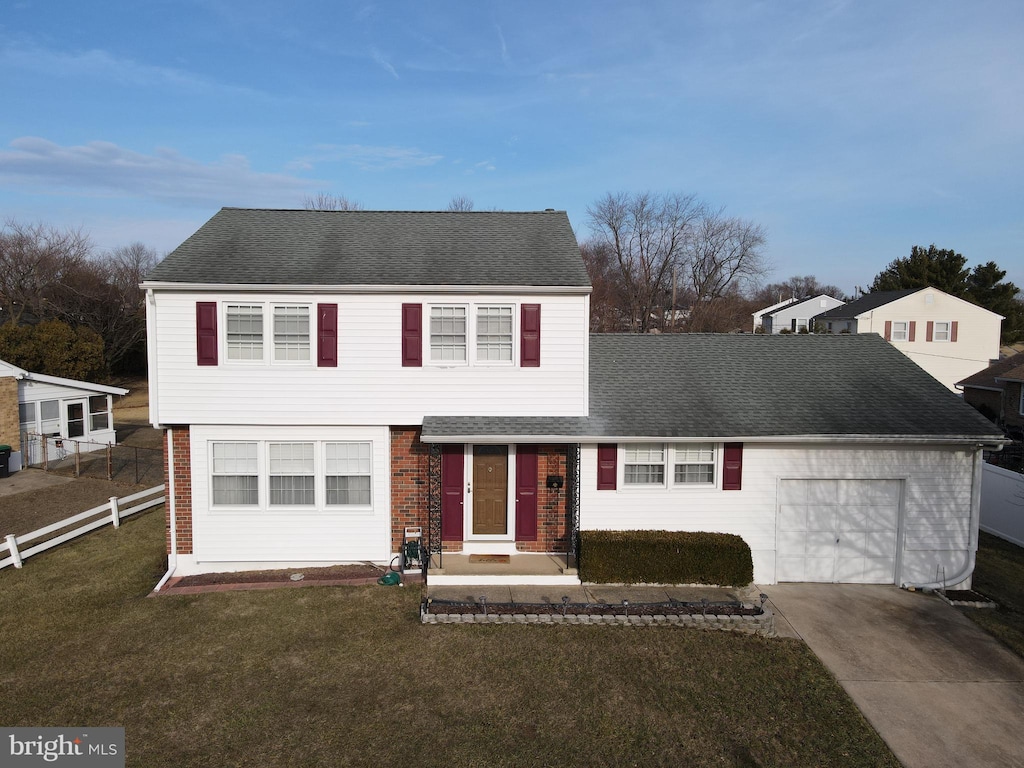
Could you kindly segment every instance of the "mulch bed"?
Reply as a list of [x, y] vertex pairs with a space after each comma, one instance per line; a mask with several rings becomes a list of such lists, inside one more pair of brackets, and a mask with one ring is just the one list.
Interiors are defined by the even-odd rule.
[[757, 616], [763, 613], [760, 607], [745, 606], [739, 603], [691, 603], [679, 601], [623, 605], [619, 604], [597, 603], [537, 604], [527, 603], [471, 603], [428, 599], [423, 600], [422, 613], [471, 614], [486, 614], [589, 615], [628, 615], [633, 616], [656, 615], [697, 615], [720, 616], [746, 615]]
[[952, 605], [956, 606], [977, 607], [988, 607], [993, 608], [997, 607], [996, 603], [989, 598], [982, 594], [973, 590], [946, 590], [939, 592], [939, 596]]
[[[292, 569], [202, 574], [184, 577], [174, 582], [174, 587], [189, 587], [218, 585], [316, 581], [336, 581], [376, 579], [383, 575], [388, 569], [368, 564], [355, 564], [313, 568]], [[294, 579], [293, 575], [301, 575], [302, 579]]]

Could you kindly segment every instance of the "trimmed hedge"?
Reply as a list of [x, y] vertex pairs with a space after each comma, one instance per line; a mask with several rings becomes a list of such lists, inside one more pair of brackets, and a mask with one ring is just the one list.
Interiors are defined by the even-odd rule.
[[748, 544], [738, 535], [709, 532], [677, 532], [657, 530], [619, 531], [602, 531], [589, 530], [580, 532], [580, 547], [579, 566], [581, 579], [586, 582], [603, 583], [716, 584], [726, 586], [745, 586], [753, 581], [752, 555]]

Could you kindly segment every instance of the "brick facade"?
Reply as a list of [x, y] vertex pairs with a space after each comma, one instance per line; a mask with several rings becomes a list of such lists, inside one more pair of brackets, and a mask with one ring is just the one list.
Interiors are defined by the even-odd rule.
[[[393, 426], [390, 431], [391, 443], [391, 529], [392, 551], [397, 552], [402, 542], [405, 526], [421, 526], [426, 537], [429, 525], [428, 518], [428, 446], [420, 441], [421, 427]], [[538, 454], [538, 535], [536, 541], [516, 542], [517, 550], [525, 552], [565, 552], [567, 548], [566, 489], [555, 490], [545, 487], [548, 475], [559, 475], [566, 479], [566, 446], [540, 446]], [[444, 542], [443, 551], [462, 551], [461, 542]], [[514, 518], [510, 513], [510, 526]]]
[[0, 378], [0, 444], [6, 444], [11, 446], [12, 450], [16, 451], [20, 450], [20, 424], [18, 398], [18, 381], [12, 376]]
[[[176, 529], [177, 554], [192, 554], [192, 506], [190, 444], [190, 433], [188, 427], [172, 427], [174, 487], [174, 502]], [[163, 444], [164, 453], [165, 487], [170, 492], [170, 472], [172, 464], [168, 459], [168, 430], [165, 430]], [[171, 553], [171, 504], [165, 506], [167, 511], [166, 528], [166, 551]]]

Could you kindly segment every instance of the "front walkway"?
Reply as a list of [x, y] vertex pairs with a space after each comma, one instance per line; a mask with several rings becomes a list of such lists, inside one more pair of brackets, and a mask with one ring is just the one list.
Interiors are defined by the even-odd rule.
[[906, 768], [959, 768], [963, 766], [1024, 766], [1024, 739], [1021, 731], [1024, 714], [1024, 662], [951, 606], [936, 597], [885, 586], [787, 584], [764, 587], [775, 609], [777, 628], [784, 617], [839, 681]]

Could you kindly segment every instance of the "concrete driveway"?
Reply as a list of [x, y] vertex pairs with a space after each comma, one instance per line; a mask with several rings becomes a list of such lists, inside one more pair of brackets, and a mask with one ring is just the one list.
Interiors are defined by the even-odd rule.
[[1024, 766], [1024, 662], [939, 598], [886, 586], [787, 584], [764, 588], [776, 610], [835, 675], [862, 712], [905, 766], [934, 768], [972, 766]]

